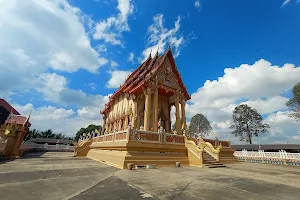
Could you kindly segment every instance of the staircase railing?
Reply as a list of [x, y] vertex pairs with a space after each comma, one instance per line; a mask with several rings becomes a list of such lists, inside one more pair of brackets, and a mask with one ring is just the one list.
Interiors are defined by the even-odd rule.
[[199, 146], [199, 148], [204, 150], [204, 152], [205, 152], [214, 158], [218, 161], [219, 161], [219, 153], [222, 147], [221, 143], [217, 148], [214, 148], [212, 144], [208, 142], [201, 142]]
[[186, 142], [185, 140], [186, 146], [190, 152], [192, 152], [197, 158], [202, 159], [201, 154], [202, 156], [203, 148], [202, 150], [196, 145], [194, 141], [190, 140], [186, 140]]
[[202, 156], [203, 152], [203, 148], [202, 150], [196, 145], [194, 141], [190, 140], [189, 141], [186, 137], [185, 140], [185, 145], [187, 149], [188, 159], [189, 160], [189, 164], [193, 166], [202, 166], [203, 162], [203, 158]]

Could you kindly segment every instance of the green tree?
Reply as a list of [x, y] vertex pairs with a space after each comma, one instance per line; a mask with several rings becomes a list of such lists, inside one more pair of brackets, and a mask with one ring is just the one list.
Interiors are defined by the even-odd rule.
[[[203, 136], [207, 135], [211, 132], [212, 128], [209, 121], [207, 119], [204, 115], [200, 113], [201, 114], [197, 114], [192, 117], [188, 128], [188, 131], [191, 137], [196, 136], [202, 135], [200, 136]], [[197, 134], [197, 129], [199, 126], [199, 135], [198, 135]]]
[[28, 141], [33, 138], [44, 138], [61, 139], [71, 140], [75, 139], [71, 137], [66, 137], [64, 134], [60, 133], [59, 134], [55, 133], [50, 129], [49, 129], [45, 131], [41, 131], [34, 129], [29, 129], [28, 133], [25, 136], [23, 140], [26, 141]]
[[[171, 130], [174, 131], [176, 130], [176, 121], [175, 119], [175, 123], [172, 124]], [[182, 126], [182, 119], [180, 119], [180, 129]]]
[[96, 129], [100, 130], [101, 128], [101, 126], [100, 125], [90, 124], [89, 126], [85, 128], [81, 128], [76, 134], [75, 138], [74, 139], [75, 141], [79, 141], [78, 140], [81, 135], [83, 135], [83, 133], [88, 133], [94, 131]]
[[290, 114], [290, 118], [291, 117], [295, 120], [299, 122], [300, 122], [300, 82], [299, 82], [293, 87], [292, 91], [293, 93], [293, 97], [286, 102], [286, 104], [288, 107], [292, 112], [292, 114]]
[[49, 130], [43, 131], [41, 133], [41, 137], [44, 138], [55, 138], [55, 135], [51, 129], [47, 129]]
[[25, 135], [23, 140], [26, 141], [28, 141], [33, 138], [37, 138], [41, 137], [41, 135], [40, 131], [39, 131], [35, 129], [29, 129], [28, 133]]
[[257, 110], [252, 108], [246, 104], [241, 104], [235, 108], [232, 115], [233, 119], [233, 123], [231, 123], [230, 129], [233, 129], [232, 134], [233, 134], [237, 137], [239, 137], [240, 141], [244, 141], [246, 138], [246, 142], [249, 142], [251, 145], [253, 136], [257, 137], [262, 134], [267, 133], [270, 126], [267, 124], [263, 124], [262, 121], [263, 120], [261, 115], [257, 112]]

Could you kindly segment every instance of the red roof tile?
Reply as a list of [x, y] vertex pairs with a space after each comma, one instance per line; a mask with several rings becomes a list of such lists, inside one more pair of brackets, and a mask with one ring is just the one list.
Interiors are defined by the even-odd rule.
[[[6, 123], [9, 124], [15, 123], [21, 125], [25, 124], [25, 123], [27, 119], [27, 117], [19, 115], [16, 115], [12, 116], [8, 119]], [[30, 127], [30, 122], [29, 125]]]
[[20, 113], [12, 107], [9, 103], [4, 100], [5, 99], [0, 98], [0, 106], [1, 106], [8, 111], [11, 112], [16, 115], [20, 115]]
[[157, 52], [153, 58], [152, 58], [150, 54], [147, 59], [132, 73], [131, 73], [125, 81], [123, 85], [110, 97], [110, 101], [105, 105], [105, 109], [101, 112], [102, 114], [106, 112], [110, 107], [113, 103], [114, 98], [123, 93], [136, 93], [140, 92], [141, 87], [143, 87], [145, 83], [145, 77], [151, 76], [153, 72], [157, 71], [158, 69], [164, 61], [167, 56], [170, 60], [171, 64], [176, 75], [180, 86], [184, 91], [185, 96], [189, 101], [190, 97], [183, 83], [179, 73], [176, 66], [174, 58], [172, 52], [170, 48], [168, 48], [168, 49], [165, 53], [160, 56], [159, 57]]

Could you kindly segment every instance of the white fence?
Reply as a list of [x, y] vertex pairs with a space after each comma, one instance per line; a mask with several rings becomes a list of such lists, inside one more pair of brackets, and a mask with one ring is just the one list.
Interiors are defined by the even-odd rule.
[[265, 163], [278, 164], [289, 165], [293, 165], [300, 166], [300, 153], [288, 153], [284, 150], [280, 150], [279, 152], [266, 152], [263, 150], [255, 151], [251, 151], [243, 150], [241, 151], [235, 151], [234, 156], [236, 156], [239, 160], [240, 161], [250, 162]]
[[43, 144], [29, 143], [22, 143], [21, 147], [19, 148], [23, 151], [37, 150], [38, 151], [70, 151], [70, 152], [74, 151], [74, 146], [58, 144], [54, 145]]

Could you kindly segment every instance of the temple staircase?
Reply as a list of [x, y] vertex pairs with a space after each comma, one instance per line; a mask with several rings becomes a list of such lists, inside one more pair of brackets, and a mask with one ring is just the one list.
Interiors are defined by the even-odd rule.
[[85, 139], [87, 140], [82, 140], [77, 143], [74, 143], [75, 147], [74, 154], [74, 156], [80, 157], [84, 157], [87, 156], [88, 153], [90, 149], [90, 145], [92, 144], [92, 140], [90, 139]]
[[209, 154], [205, 151], [203, 151], [203, 162], [204, 166], [205, 166], [209, 168], [218, 168], [225, 167], [227, 166], [221, 163], [216, 159]]

